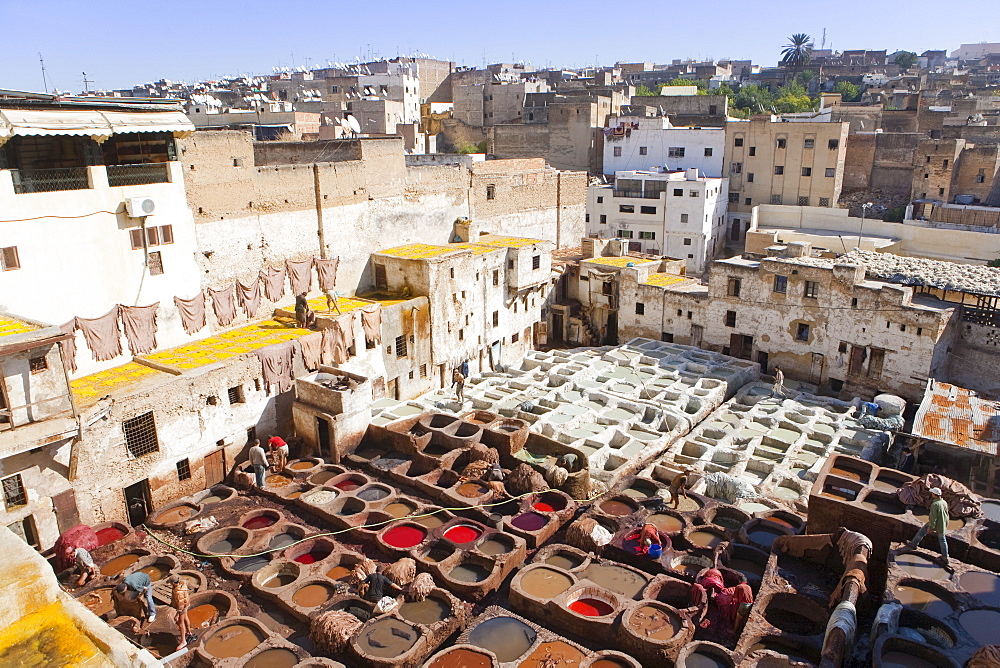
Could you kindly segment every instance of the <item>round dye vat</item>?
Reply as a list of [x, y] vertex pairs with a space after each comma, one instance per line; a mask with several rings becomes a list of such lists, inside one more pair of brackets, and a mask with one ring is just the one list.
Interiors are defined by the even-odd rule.
[[111, 543], [123, 537], [125, 533], [114, 527], [107, 527], [96, 532], [97, 537], [99, 542], [99, 546], [103, 546]]
[[293, 560], [296, 562], [302, 564], [311, 564], [324, 559], [331, 554], [330, 548], [318, 547], [307, 553], [300, 555]]
[[303, 608], [314, 608], [326, 602], [333, 594], [333, 590], [329, 587], [323, 584], [310, 584], [301, 588], [294, 593], [292, 597], [293, 602]]
[[713, 532], [699, 530], [693, 532], [688, 535], [689, 542], [698, 547], [712, 549], [727, 539]]
[[269, 559], [264, 556], [254, 556], [252, 557], [244, 557], [234, 562], [233, 566], [234, 570], [241, 572], [255, 572], [265, 566], [269, 563]]
[[583, 558], [568, 552], [557, 552], [547, 558], [544, 563], [567, 570], [571, 570], [580, 566], [583, 562]]
[[333, 486], [343, 491], [352, 491], [356, 489], [360, 486], [359, 483], [351, 479], [346, 479], [339, 482]]
[[590, 668], [631, 668], [631, 664], [627, 664], [614, 659], [602, 658], [590, 664]]
[[786, 501], [797, 501], [802, 495], [798, 490], [790, 487], [783, 486], [779, 486], [774, 489], [774, 495]]
[[108, 562], [100, 568], [100, 573], [105, 576], [111, 577], [117, 575], [134, 564], [140, 559], [139, 555], [133, 553], [129, 553], [120, 556]]
[[313, 462], [309, 461], [297, 461], [299, 462], [294, 462], [289, 465], [289, 468], [293, 470], [304, 470], [312, 468], [317, 465]]
[[685, 664], [686, 668], [730, 668], [731, 664], [726, 662], [721, 659], [709, 654], [696, 651], [688, 655], [685, 659]]
[[547, 503], [542, 501], [539, 501], [532, 505], [532, 508], [540, 512], [555, 512], [553, 507]]
[[590, 597], [584, 597], [571, 602], [568, 606], [569, 609], [583, 616], [590, 617], [602, 617], [610, 614], [615, 611], [610, 604], [602, 600]]
[[740, 559], [730, 559], [726, 566], [728, 568], [739, 572], [746, 576], [748, 581], [761, 581], [765, 570], [765, 566], [748, 560]]
[[635, 510], [633, 507], [626, 503], [616, 500], [608, 500], [600, 504], [600, 510], [612, 516], [622, 516], [631, 515]]
[[271, 548], [283, 548], [295, 543], [298, 539], [295, 535], [286, 532], [275, 535], [270, 541], [268, 546]]
[[446, 619], [450, 613], [450, 609], [445, 603], [438, 599], [432, 597], [427, 598], [422, 601], [409, 601], [402, 604], [399, 609], [400, 616], [413, 623], [430, 626]]
[[338, 565], [325, 573], [326, 577], [336, 581], [346, 581], [350, 579], [352, 570], [346, 567]]
[[[911, 608], [937, 618], [942, 618], [950, 614], [953, 609], [951, 605], [934, 594], [924, 589], [915, 586], [905, 585], [898, 585], [894, 591], [895, 596], [903, 606]], [[998, 619], [994, 621], [995, 628], [1000, 629], [1000, 613], [995, 613]]]
[[185, 505], [182, 505], [167, 509], [156, 515], [155, 522], [158, 524], [174, 524], [188, 519], [196, 512], [195, 508]]
[[986, 518], [996, 522], [1000, 523], [1000, 502], [987, 500], [982, 502], [981, 508]]
[[282, 474], [273, 474], [265, 477], [265, 483], [267, 486], [278, 487], [282, 487], [286, 486], [292, 482], [292, 479]]
[[217, 495], [209, 495], [202, 499], [198, 502], [203, 506], [216, 503], [222, 501], [222, 497]]
[[470, 525], [460, 524], [451, 527], [444, 532], [443, 536], [454, 543], [459, 544], [469, 543], [479, 538], [482, 534], [482, 530]]
[[150, 577], [151, 581], [156, 582], [164, 578], [169, 572], [169, 566], [159, 563], [155, 563], [139, 569], [139, 572], [145, 573]]
[[258, 646], [264, 640], [264, 636], [258, 629], [242, 624], [232, 624], [219, 629], [207, 639], [204, 645], [205, 651], [216, 658], [234, 658], [244, 656]]
[[585, 654], [576, 648], [563, 641], [542, 642], [535, 650], [519, 664], [517, 668], [547, 668], [551, 666], [579, 666], [585, 658]]
[[992, 610], [970, 610], [959, 615], [959, 622], [968, 634], [981, 645], [991, 645], [1000, 644], [1000, 613]]
[[796, 529], [796, 525], [790, 521], [775, 515], [774, 515], [763, 518], [765, 521], [770, 522], [777, 525], [791, 529]]
[[415, 506], [404, 502], [397, 502], [389, 504], [384, 508], [384, 512], [396, 518], [401, 518], [407, 516], [415, 510]]
[[486, 620], [474, 628], [469, 634], [468, 643], [492, 652], [500, 663], [511, 662], [523, 655], [534, 642], [537, 635], [535, 630], [518, 620], [511, 617], [502, 616]]
[[683, 527], [683, 521], [679, 518], [666, 514], [653, 514], [646, 518], [645, 522], [652, 524], [659, 530], [668, 534], [672, 534], [680, 531]]
[[297, 575], [292, 573], [282, 572], [284, 573], [279, 573], [263, 582], [263, 586], [267, 588], [278, 588], [286, 586], [290, 584], [296, 580]]
[[487, 579], [491, 572], [484, 566], [473, 563], [464, 563], [458, 565], [448, 573], [449, 577], [457, 581], [472, 583], [478, 583]]
[[105, 587], [93, 590], [79, 599], [82, 603], [96, 615], [100, 616], [114, 611], [114, 604], [112, 598], [112, 587]]
[[506, 541], [497, 539], [488, 539], [478, 546], [479, 551], [486, 555], [497, 556], [511, 552], [513, 548], [513, 545]]
[[890, 651], [881, 655], [881, 664], [883, 668], [937, 668], [938, 664], [908, 653], [897, 651]]
[[357, 493], [357, 497], [365, 501], [372, 502], [381, 500], [389, 496], [390, 491], [382, 487], [376, 486], [372, 486], [364, 489]]
[[262, 514], [252, 518], [243, 523], [243, 527], [252, 530], [260, 529], [270, 527], [276, 523], [276, 518], [268, 514]]
[[782, 533], [769, 530], [767, 527], [759, 526], [747, 534], [751, 542], [767, 549], [770, 549], [775, 539], [780, 535], [785, 535]]
[[652, 605], [646, 605], [639, 608], [632, 613], [629, 624], [633, 630], [637, 631], [640, 638], [662, 641], [667, 641], [675, 636], [682, 626], [680, 618], [674, 614]]
[[772, 508], [764, 504], [753, 502], [746, 502], [738, 505], [739, 509], [750, 514], [771, 510]]
[[991, 573], [976, 571], [970, 571], [960, 576], [959, 585], [983, 603], [995, 607], [1000, 607], [1000, 577]]
[[548, 522], [548, 518], [535, 512], [529, 512], [518, 516], [511, 520], [511, 525], [524, 531], [537, 531], [545, 527]]
[[364, 628], [357, 638], [356, 642], [362, 651], [373, 656], [383, 658], [390, 658], [399, 656], [409, 651], [417, 641], [420, 635], [417, 629], [405, 622], [387, 616]]
[[551, 599], [563, 593], [572, 586], [573, 581], [567, 574], [548, 568], [535, 568], [524, 574], [520, 580], [520, 588], [526, 593], [540, 599], [545, 600]]
[[713, 518], [712, 523], [734, 532], [739, 530], [739, 529], [744, 523], [741, 519], [734, 517], [717, 515]]
[[220, 540], [214, 543], [208, 548], [208, 551], [214, 554], [229, 554], [234, 550], [242, 546], [244, 542], [241, 536], [237, 536], [233, 538]]
[[648, 583], [648, 578], [636, 572], [617, 566], [592, 563], [581, 573], [581, 577], [589, 580], [599, 586], [622, 595], [628, 598], [637, 598]]
[[311, 484], [320, 485], [328, 481], [337, 475], [334, 471], [320, 471], [309, 477], [308, 480]]
[[389, 545], [401, 549], [408, 549], [414, 547], [425, 539], [427, 534], [425, 530], [412, 526], [405, 525], [391, 528], [382, 535], [382, 540]]
[[461, 485], [456, 489], [456, 493], [466, 498], [475, 498], [487, 493], [489, 489], [487, 486], [480, 483], [472, 482], [468, 482]]
[[868, 496], [859, 504], [865, 508], [872, 511], [887, 514], [894, 514], [896, 515], [905, 513], [905, 507], [889, 499], [872, 496]]
[[220, 618], [222, 614], [219, 608], [210, 603], [206, 603], [193, 607], [188, 610], [188, 618], [192, 629], [205, 628], [214, 624]]
[[931, 580], [940, 580], [948, 577], [947, 572], [930, 559], [916, 554], [903, 554], [895, 557], [895, 565], [902, 571], [920, 578]]
[[493, 664], [491, 658], [484, 654], [463, 648], [458, 648], [441, 655], [428, 665], [428, 668], [491, 668]]
[[429, 529], [433, 529], [442, 526], [445, 521], [439, 515], [435, 514], [413, 519], [415, 522]]
[[290, 650], [283, 648], [270, 648], [252, 657], [244, 666], [244, 668], [291, 668], [299, 663], [299, 659], [295, 653]]
[[682, 512], [688, 512], [697, 511], [701, 506], [695, 499], [687, 497], [681, 497], [675, 509]]

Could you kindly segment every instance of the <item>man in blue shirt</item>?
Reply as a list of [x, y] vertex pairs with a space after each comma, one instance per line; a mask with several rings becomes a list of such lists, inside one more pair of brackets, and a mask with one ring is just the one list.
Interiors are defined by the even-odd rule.
[[136, 598], [145, 593], [148, 615], [148, 622], [151, 623], [155, 621], [156, 615], [156, 610], [153, 598], [152, 586], [152, 582], [149, 575], [140, 571], [137, 571], [125, 577], [117, 586], [116, 590], [119, 594], [124, 593], [128, 590], [134, 592]]

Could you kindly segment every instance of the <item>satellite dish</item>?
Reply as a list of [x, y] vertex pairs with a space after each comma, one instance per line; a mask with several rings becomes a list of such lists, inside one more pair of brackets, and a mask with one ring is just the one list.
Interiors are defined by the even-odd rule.
[[339, 118], [339, 124], [342, 129], [346, 132], [348, 132], [351, 130], [350, 127], [347, 122], [346, 119], [341, 118], [340, 120]]
[[356, 118], [352, 115], [348, 115], [346, 119], [350, 130], [357, 134], [361, 134], [361, 127], [359, 123]]

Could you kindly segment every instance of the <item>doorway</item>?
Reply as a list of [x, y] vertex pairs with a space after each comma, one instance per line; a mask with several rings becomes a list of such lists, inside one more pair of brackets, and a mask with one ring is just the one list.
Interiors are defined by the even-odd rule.
[[701, 347], [703, 336], [703, 326], [699, 325], [691, 325], [691, 341], [690, 345], [694, 347]]
[[320, 457], [329, 457], [331, 453], [330, 444], [330, 427], [327, 420], [319, 417], [316, 418], [317, 436], [317, 444]]
[[602, 343], [605, 345], [618, 345], [618, 322], [617, 311], [609, 311], [606, 323], [606, 340]]
[[729, 354], [734, 357], [750, 360], [753, 346], [753, 337], [734, 333], [730, 339]]
[[564, 339], [564, 315], [560, 312], [552, 312], [552, 341], [562, 343]]
[[225, 450], [221, 448], [207, 455], [204, 460], [205, 478], [205, 483], [207, 489], [223, 481], [225, 477]]
[[129, 522], [131, 526], [137, 526], [144, 523], [151, 509], [150, 493], [148, 479], [143, 480], [123, 489]]
[[52, 501], [56, 517], [57, 523], [60, 533], [80, 524], [80, 519], [78, 509], [75, 498], [75, 492], [72, 488], [52, 497]]
[[763, 351], [758, 351], [757, 357], [757, 361], [760, 366], [761, 373], [767, 373], [768, 367], [768, 353]]

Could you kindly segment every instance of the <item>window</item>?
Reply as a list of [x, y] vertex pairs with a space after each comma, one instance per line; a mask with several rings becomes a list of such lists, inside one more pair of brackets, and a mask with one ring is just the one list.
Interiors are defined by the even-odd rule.
[[414, 378], [414, 370], [413, 372], [412, 370], [408, 372], [408, 378], [409, 380], [413, 380]]
[[752, 198], [748, 197], [747, 196], [744, 200], [744, 205], [749, 206], [753, 205], [752, 204]]
[[738, 203], [739, 201], [739, 193], [737, 192], [730, 192], [728, 195], [728, 199], [729, 203]]
[[678, 197], [682, 197], [683, 195], [683, 189], [676, 188], [674, 189], [673, 190], [673, 196]]
[[536, 255], [532, 257], [532, 269], [539, 269], [540, 267], [540, 255]]
[[375, 288], [378, 290], [386, 290], [388, 287], [386, 266], [381, 264], [374, 264], [374, 276]]
[[748, 155], [751, 156], [755, 156], [756, 154], [756, 148], [755, 146], [751, 146], [748, 150]]
[[150, 275], [162, 275], [164, 272], [161, 253], [158, 251], [153, 252], [149, 252], [147, 256], [147, 264]]
[[420, 377], [423, 378], [427, 378], [427, 365], [425, 364], [421, 364], [419, 368]]
[[725, 319], [725, 326], [730, 327], [736, 327], [736, 312], [731, 310], [726, 312]]
[[620, 230], [618, 234], [619, 237], [625, 239], [633, 239], [633, 232], [630, 230]]
[[640, 213], [645, 214], [656, 214], [656, 206], [640, 206]]
[[464, 329], [460, 329], [459, 332], [459, 337], [458, 335], [459, 340], [464, 340]]
[[808, 206], [809, 204], [809, 200], [808, 196], [801, 196], [797, 199], [799, 207], [800, 206]]
[[770, 199], [770, 203], [775, 205], [779, 205], [782, 204], [782, 198], [780, 194], [772, 194]]
[[777, 175], [783, 175], [784, 173], [784, 166], [780, 165], [774, 167], [774, 174]]
[[753, 183], [754, 181], [754, 173], [748, 173], [747, 176], [747, 182], [749, 183]]
[[782, 149], [786, 148], [786, 139], [784, 138], [778, 138], [776, 142], [776, 148], [778, 149]]
[[655, 231], [639, 231], [639, 238], [647, 240], [655, 240]]
[[620, 146], [615, 146], [613, 149], [613, 156], [616, 157], [621, 157], [622, 155], [622, 147]]
[[29, 358], [29, 369], [31, 374], [36, 374], [45, 371], [47, 368], [47, 362], [46, 357], [42, 356]]
[[688, 223], [689, 219], [689, 214], [685, 213], [681, 213], [683, 214], [680, 214], [680, 222], [683, 223]]
[[825, 168], [825, 177], [835, 177], [836, 173], [836, 169], [834, 168]]
[[179, 481], [189, 480], [192, 476], [190, 468], [189, 459], [185, 458], [176, 463], [176, 467]]
[[604, 197], [602, 196], [598, 196], [596, 200], [597, 203], [603, 203]]
[[741, 279], [737, 278], [730, 278], [728, 282], [728, 288], [727, 292], [728, 296], [733, 297], [739, 297], [741, 290]]
[[236, 386], [228, 388], [227, 392], [229, 403], [232, 405], [242, 403], [244, 403], [244, 398], [242, 388], [241, 386]]
[[805, 281], [804, 290], [804, 297], [814, 299], [818, 298], [818, 283], [814, 281]]
[[984, 183], [985, 181], [985, 174], [983, 173], [979, 173], [981, 174], [976, 175], [975, 180], [976, 183]]
[[683, 241], [683, 245], [688, 246], [692, 245], [691, 244], [691, 239], [689, 238], [684, 238]]
[[830, 198], [819, 198], [819, 206], [822, 207], [829, 207], [830, 205]]
[[[145, 247], [153, 247], [161, 245], [168, 245], [173, 243], [172, 225], [165, 225], [142, 228], [134, 228], [130, 230], [130, 235], [131, 249], [136, 250], [144, 248], [143, 240], [145, 236]], [[145, 228], [145, 235], [142, 233]]]
[[735, 162], [731, 164], [731, 174], [742, 174], [742, 162]]
[[20, 473], [2, 479], [2, 484], [6, 508], [10, 510], [27, 504], [26, 494]]
[[0, 268], [4, 271], [19, 269], [20, 267], [17, 246], [15, 246], [0, 248]]
[[499, 313], [498, 311], [494, 311], [492, 317], [493, 328], [494, 327], [498, 327], [499, 325]]
[[949, 161], [948, 159], [944, 159], [943, 162], [943, 168], [947, 168], [949, 163]]
[[619, 213], [634, 213], [634, 205], [619, 205]]
[[787, 290], [787, 276], [779, 275], [775, 275], [774, 279], [773, 292], [785, 294]]
[[496, 186], [493, 184], [487, 184], [486, 195], [487, 200], [495, 200], [495, 192]]
[[815, 139], [811, 138], [808, 138], [804, 139], [804, 148], [807, 149], [813, 149], [815, 145]]
[[744, 144], [744, 139], [741, 137], [735, 137], [734, 140], [734, 146], [738, 147], [742, 147]]
[[511, 343], [517, 343], [519, 340], [520, 336], [519, 332], [516, 332], [511, 335]]
[[661, 332], [661, 341], [671, 343], [673, 342], [673, 333]]
[[122, 425], [127, 450], [131, 457], [136, 458], [159, 450], [154, 415], [151, 411], [124, 421]]
[[638, 315], [644, 315], [644, 303], [637, 302], [635, 306], [635, 313]]
[[591, 214], [587, 213], [585, 215], [585, 222], [589, 223], [590, 221], [590, 215]]
[[717, 113], [717, 105], [709, 105], [708, 112], [709, 115], [716, 115]]
[[602, 285], [602, 295], [613, 295], [614, 285], [612, 281], [604, 281]]
[[20, 537], [29, 545], [37, 550], [41, 550], [33, 517], [29, 515], [26, 517], [7, 526], [9, 530]]
[[330, 93], [333, 94], [337, 94], [339, 91], [339, 87], [335, 85], [330, 87]]
[[828, 142], [828, 148], [831, 150], [837, 150], [839, 147], [839, 140], [837, 139], [830, 139]]
[[713, 148], [708, 147], [704, 149], [704, 157], [712, 157], [713, 155]]
[[689, 193], [689, 197], [691, 197], [695, 198], [699, 197], [699, 192], [695, 190], [690, 190]]
[[812, 169], [809, 167], [803, 167], [802, 170], [802, 176], [805, 177], [811, 177]]
[[647, 147], [643, 146], [642, 146], [640, 147], [639, 148], [639, 155], [643, 156], [647, 155]]
[[808, 342], [809, 338], [810, 325], [802, 323], [798, 323], [796, 327], [796, 332], [795, 339], [798, 341]]
[[599, 223], [602, 224], [606, 224], [607, 222], [607, 215], [603, 214], [601, 214], [599, 218]]
[[668, 147], [668, 158], [681, 158], [685, 157], [685, 147]]
[[[855, 309], [858, 305], [858, 298], [854, 297], [853, 297], [851, 301], [851, 307]], [[845, 351], [840, 351], [843, 352]]]

